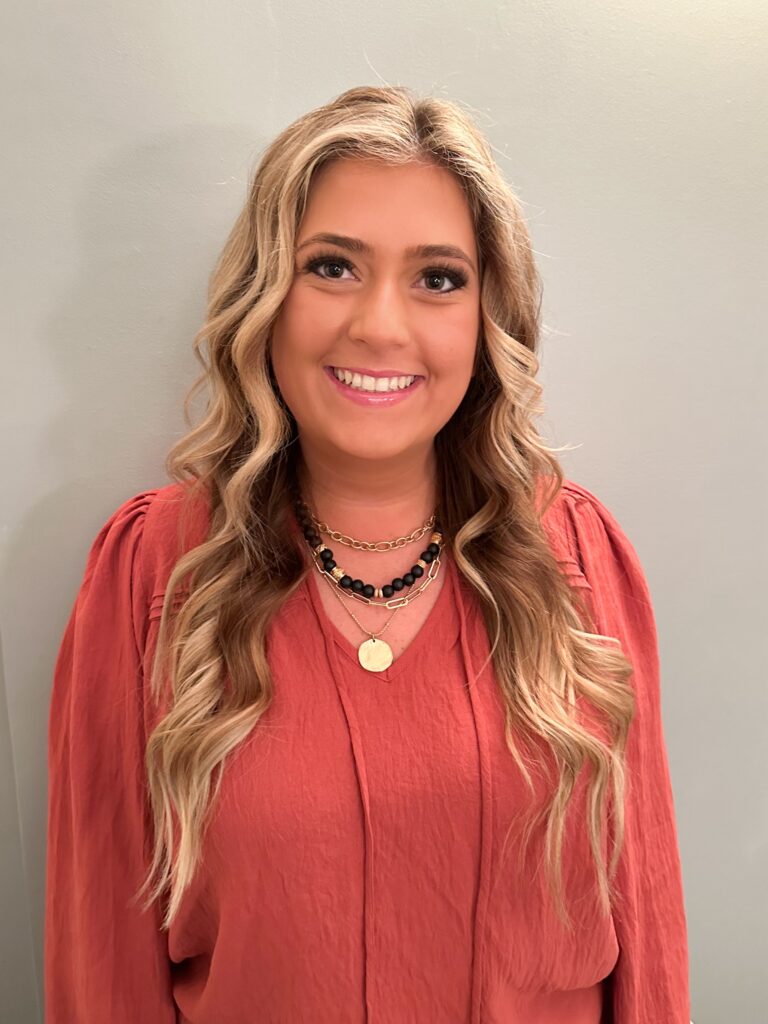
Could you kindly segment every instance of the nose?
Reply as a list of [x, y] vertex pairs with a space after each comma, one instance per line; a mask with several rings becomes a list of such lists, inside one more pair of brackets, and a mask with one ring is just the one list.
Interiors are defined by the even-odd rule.
[[352, 309], [349, 326], [350, 339], [363, 341], [370, 346], [385, 349], [398, 348], [407, 344], [410, 336], [407, 303], [400, 290], [400, 286], [394, 277], [384, 275], [374, 281], [370, 281], [360, 293]]

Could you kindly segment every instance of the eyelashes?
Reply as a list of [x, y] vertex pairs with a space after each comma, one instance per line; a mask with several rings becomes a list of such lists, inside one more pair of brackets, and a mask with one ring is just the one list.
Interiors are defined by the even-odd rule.
[[[448, 291], [437, 290], [429, 288], [424, 290], [436, 295], [448, 295], [465, 287], [468, 283], [468, 275], [463, 271], [447, 263], [438, 262], [423, 270], [422, 277], [437, 276], [447, 278], [454, 287]], [[312, 273], [324, 280], [338, 280], [338, 278], [330, 278], [317, 273], [318, 269], [325, 264], [336, 264], [350, 271], [354, 269], [350, 261], [333, 253], [324, 253], [316, 256], [307, 261], [302, 268], [302, 273]]]

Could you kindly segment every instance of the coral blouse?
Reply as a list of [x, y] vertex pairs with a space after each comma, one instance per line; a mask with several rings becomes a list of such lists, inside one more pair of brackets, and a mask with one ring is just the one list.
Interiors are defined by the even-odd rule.
[[647, 585], [636, 553], [611, 514], [590, 492], [568, 480], [543, 522], [561, 568], [587, 598], [601, 633], [620, 638], [633, 664], [638, 713], [630, 729], [625, 843], [618, 876], [621, 906], [606, 916], [598, 908], [582, 798], [568, 820], [563, 866], [566, 899], [575, 923], [571, 934], [559, 923], [534, 860], [519, 869], [514, 830], [502, 850], [511, 815], [532, 800], [504, 739], [504, 713], [491, 665], [478, 672], [489, 650], [488, 636], [471, 589], [446, 551], [443, 569], [448, 576], [419, 634], [388, 669], [375, 675], [360, 668], [355, 649], [323, 612], [314, 568], [271, 623], [266, 648], [275, 683], [274, 701], [249, 737], [230, 757], [203, 849], [203, 862], [168, 933], [160, 931], [157, 904], [144, 914], [128, 903], [149, 866], [150, 834], [142, 750], [155, 713], [145, 698], [165, 585], [174, 560], [179, 484], [146, 491], [126, 500], [106, 522], [93, 543], [56, 663], [49, 719], [49, 784], [45, 948], [46, 1024], [684, 1024], [689, 1022], [687, 931], [673, 801], [661, 715], [656, 629]]

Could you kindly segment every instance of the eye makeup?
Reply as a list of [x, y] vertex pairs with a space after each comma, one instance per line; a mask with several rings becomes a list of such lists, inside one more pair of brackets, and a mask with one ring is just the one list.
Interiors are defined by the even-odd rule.
[[[449, 264], [439, 261], [422, 270], [422, 276], [438, 276], [447, 278], [454, 287], [448, 291], [440, 291], [433, 289], [424, 289], [429, 293], [437, 295], [449, 295], [465, 287], [468, 283], [468, 275], [464, 271]], [[319, 267], [327, 263], [334, 263], [349, 270], [355, 269], [349, 260], [334, 253], [328, 252], [319, 254], [309, 259], [302, 267], [302, 273], [314, 273], [323, 280], [339, 280], [339, 278], [329, 278], [317, 273]]]

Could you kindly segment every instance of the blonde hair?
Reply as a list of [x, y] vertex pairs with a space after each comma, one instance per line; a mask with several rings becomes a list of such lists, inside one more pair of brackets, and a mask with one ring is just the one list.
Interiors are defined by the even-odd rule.
[[[314, 172], [336, 158], [371, 158], [391, 163], [428, 160], [452, 172], [464, 190], [473, 219], [481, 263], [481, 328], [474, 376], [460, 407], [436, 437], [438, 511], [449, 552], [478, 597], [492, 644], [493, 666], [506, 711], [506, 741], [532, 794], [535, 786], [519, 746], [529, 739], [550, 752], [559, 771], [550, 804], [528, 820], [521, 852], [547, 812], [544, 855], [558, 915], [571, 927], [563, 898], [562, 853], [566, 810], [581, 770], [590, 768], [587, 823], [601, 906], [608, 913], [613, 896], [611, 885], [623, 840], [624, 751], [635, 702], [627, 681], [632, 667], [614, 639], [590, 631], [589, 612], [559, 567], [540, 522], [565, 480], [553, 450], [543, 443], [534, 426], [542, 389], [537, 382], [541, 287], [520, 205], [495, 163], [487, 141], [460, 105], [438, 98], [416, 98], [404, 87], [360, 87], [351, 89], [292, 123], [265, 150], [246, 199], [211, 277], [206, 321], [195, 338], [194, 351], [203, 368], [184, 405], [188, 424], [190, 403], [204, 386], [209, 396], [202, 420], [171, 448], [165, 464], [171, 478], [183, 484], [190, 503], [203, 495], [211, 518], [204, 541], [178, 557], [167, 583], [151, 677], [152, 695], [159, 701], [167, 684], [169, 707], [147, 739], [146, 764], [154, 825], [154, 852], [150, 871], [136, 898], [153, 886], [145, 907], [166, 894], [163, 928], [170, 925], [199, 862], [202, 838], [229, 754], [250, 734], [271, 702], [273, 685], [264, 646], [268, 624], [308, 571], [289, 534], [288, 509], [297, 463], [296, 422], [278, 392], [269, 357], [271, 327], [293, 280], [295, 242]], [[608, 742], [579, 722], [575, 702], [582, 695], [604, 719]], [[603, 824], [613, 800], [615, 844], [608, 867], [602, 857]], [[539, 504], [537, 480], [548, 478], [549, 486]]]

